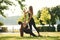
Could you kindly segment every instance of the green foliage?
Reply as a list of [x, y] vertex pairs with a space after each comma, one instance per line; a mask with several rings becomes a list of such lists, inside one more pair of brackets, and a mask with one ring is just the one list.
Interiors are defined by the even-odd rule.
[[55, 16], [55, 18], [59, 18], [60, 20], [60, 5], [59, 5], [55, 7], [53, 7], [52, 6], [51, 11]]
[[2, 27], [1, 33], [2, 32], [7, 32], [7, 27]]
[[[1, 0], [0, 3], [0, 15], [3, 15], [1, 16], [6, 17], [4, 14], [3, 10], [5, 9], [9, 9], [8, 8], [7, 4], [8, 5], [12, 5], [14, 3], [8, 0]], [[5, 3], [6, 5], [5, 5], [2, 4]]]
[[22, 9], [22, 11], [25, 6], [22, 2], [26, 1], [24, 0], [17, 0], [19, 4], [21, 9]]
[[7, 32], [7, 27], [0, 27], [3, 29], [0, 29], [0, 32]]
[[0, 23], [0, 26], [4, 25], [1, 21]]
[[40, 33], [41, 32], [55, 32], [55, 27], [43, 26], [45, 27], [41, 26], [43, 27], [38, 27]]
[[[22, 2], [26, 1], [24, 0], [17, 0], [17, 1], [20, 6], [20, 7], [22, 11], [25, 6]], [[24, 20], [24, 16], [20, 16], [20, 19], [19, 17], [17, 21], [19, 21], [23, 22]]]
[[20, 1], [24, 1], [26, 0], [22, 0]]
[[0, 10], [3, 10], [9, 8], [6, 6], [0, 6]]
[[57, 31], [60, 32], [60, 24], [58, 24], [57, 27]]
[[52, 7], [51, 10], [51, 21], [50, 21], [52, 25], [56, 24], [56, 19], [60, 19], [60, 6], [59, 5], [55, 7]]
[[53, 26], [55, 23], [56, 25], [56, 19], [59, 19], [60, 21], [60, 5], [56, 5], [58, 6], [50, 8], [45, 7], [40, 10], [40, 12], [38, 11], [37, 15], [37, 19], [40, 20], [40, 24], [51, 24]]
[[24, 16], [20, 16], [20, 19], [19, 17], [17, 21], [25, 22], [24, 21]]
[[14, 5], [14, 3], [8, 0], [4, 0], [2, 1], [8, 5]]
[[35, 14], [33, 17], [36, 24], [40, 24], [38, 19], [37, 18]]
[[40, 9], [37, 14], [37, 19], [39, 19], [41, 15]]
[[39, 19], [40, 20], [42, 20], [42, 23], [45, 24], [46, 24], [50, 21], [51, 17], [49, 10], [50, 9], [46, 7], [41, 10], [41, 15]]
[[0, 15], [3, 15], [1, 16], [6, 17], [3, 12], [4, 11], [0, 10]]

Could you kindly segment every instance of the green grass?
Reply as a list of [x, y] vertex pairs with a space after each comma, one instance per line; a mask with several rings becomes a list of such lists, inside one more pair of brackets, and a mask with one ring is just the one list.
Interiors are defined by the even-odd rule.
[[[29, 34], [25, 34], [24, 37], [20, 37], [18, 32], [18, 34], [0, 34], [0, 40], [60, 40], [60, 36], [55, 36], [59, 34], [60, 34], [60, 33], [52, 33], [56, 35], [54, 36], [55, 35], [51, 36], [46, 34], [45, 36], [45, 33], [47, 32], [43, 32], [42, 37], [30, 37], [30, 35]], [[52, 34], [51, 32], [50, 34]], [[49, 35], [49, 32], [48, 33]], [[46, 35], [47, 35], [47, 36], [46, 37]]]
[[12, 36], [2, 36], [4, 37], [0, 37], [0, 40], [60, 40], [60, 37], [56, 36], [58, 37], [53, 37], [49, 36], [45, 37], [47, 36], [41, 37], [24, 37]]

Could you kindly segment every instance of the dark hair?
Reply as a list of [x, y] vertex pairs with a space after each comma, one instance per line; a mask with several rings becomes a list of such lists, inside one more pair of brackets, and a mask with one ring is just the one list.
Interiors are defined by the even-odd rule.
[[18, 23], [19, 25], [23, 23], [21, 22], [20, 20]]
[[29, 10], [32, 14], [33, 12], [33, 7], [31, 6], [29, 6]]

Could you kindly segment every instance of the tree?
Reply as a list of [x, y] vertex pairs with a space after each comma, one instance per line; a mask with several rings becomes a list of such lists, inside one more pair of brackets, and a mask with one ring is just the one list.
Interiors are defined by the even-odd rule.
[[55, 12], [59, 19], [60, 21], [60, 5], [59, 5], [57, 6], [56, 7], [56, 11]]
[[[8, 0], [0, 0], [0, 15], [3, 15], [1, 16], [6, 17], [4, 14], [3, 10], [8, 8], [7, 4], [8, 5], [12, 5], [14, 3]], [[4, 2], [6, 5], [3, 5]]]
[[39, 19], [41, 23], [42, 21], [42, 24], [49, 24], [50, 22], [51, 16], [49, 10], [50, 9], [46, 7], [41, 10], [41, 15]]
[[33, 17], [36, 24], [39, 24], [39, 20], [38, 20], [36, 15], [33, 16]]
[[41, 15], [41, 11], [39, 10], [38, 9], [37, 17], [38, 21]]
[[51, 9], [51, 23], [53, 27], [55, 23], [56, 25], [56, 19], [60, 19], [60, 5], [57, 5], [59, 6], [53, 7]]
[[24, 10], [22, 9], [26, 6], [22, 3], [26, 0], [17, 0], [18, 4], [19, 4], [21, 9]]
[[19, 17], [17, 21], [19, 22], [19, 21], [23, 22], [24, 20], [24, 16], [22, 16], [24, 15], [20, 16], [20, 19]]
[[0, 23], [0, 26], [4, 25], [1, 21]]

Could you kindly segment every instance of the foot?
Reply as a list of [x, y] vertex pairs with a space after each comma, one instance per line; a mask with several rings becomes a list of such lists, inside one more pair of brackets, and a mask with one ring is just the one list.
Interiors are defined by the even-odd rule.
[[39, 33], [38, 31], [38, 37], [42, 37], [43, 36], [39, 34]]
[[42, 35], [38, 35], [38, 37], [42, 37]]

